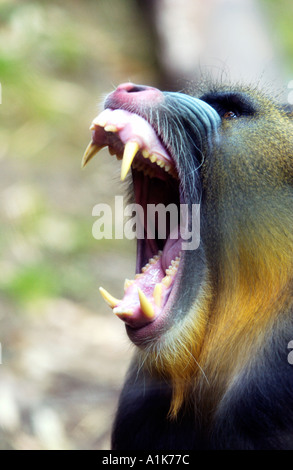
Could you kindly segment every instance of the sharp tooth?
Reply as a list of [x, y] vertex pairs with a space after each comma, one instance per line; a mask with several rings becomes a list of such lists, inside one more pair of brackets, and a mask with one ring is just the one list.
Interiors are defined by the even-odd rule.
[[154, 289], [153, 294], [154, 299], [155, 303], [159, 308], [161, 307], [162, 289], [162, 285], [161, 283], [157, 283]]
[[150, 156], [150, 159], [152, 163], [156, 162], [157, 160], [157, 156], [153, 154], [153, 155]]
[[104, 289], [105, 288], [100, 287], [99, 290], [103, 298], [108, 305], [112, 308], [114, 308], [121, 300], [115, 298]]
[[123, 181], [127, 175], [130, 168], [133, 160], [136, 154], [140, 147], [139, 146], [137, 142], [134, 142], [130, 141], [126, 143], [124, 150], [123, 159], [121, 169], [121, 181]]
[[145, 316], [150, 319], [153, 319], [155, 315], [155, 313], [152, 305], [140, 288], [138, 288], [138, 293], [140, 302], [140, 306]]
[[87, 147], [83, 156], [81, 165], [82, 167], [83, 168], [95, 155], [97, 153], [104, 147], [104, 145], [100, 146], [91, 141]]

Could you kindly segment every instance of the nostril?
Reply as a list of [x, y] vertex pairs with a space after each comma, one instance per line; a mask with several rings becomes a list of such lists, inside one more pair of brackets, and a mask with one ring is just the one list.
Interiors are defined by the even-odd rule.
[[144, 92], [150, 89], [150, 87], [142, 85], [137, 85], [133, 83], [129, 82], [128, 83], [124, 83], [118, 86], [116, 90], [116, 92], [129, 93], [137, 93]]
[[143, 92], [145, 91], [149, 88], [148, 87], [136, 85], [132, 85], [134, 86], [130, 89], [126, 91], [129, 93]]
[[110, 107], [108, 108], [117, 109], [121, 107], [125, 109], [129, 106], [133, 108], [133, 106], [137, 105], [146, 107], [163, 101], [164, 97], [163, 93], [159, 90], [153, 87], [141, 85], [137, 85], [131, 82], [126, 82], [128, 83], [123, 83], [118, 86], [115, 91], [110, 94], [106, 99], [104, 104], [105, 108]]

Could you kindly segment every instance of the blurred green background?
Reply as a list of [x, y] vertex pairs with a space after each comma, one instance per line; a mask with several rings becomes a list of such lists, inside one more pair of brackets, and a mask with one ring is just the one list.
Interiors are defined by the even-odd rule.
[[89, 125], [100, 109], [104, 95], [130, 76], [137, 81], [154, 82], [155, 71], [147, 34], [143, 34], [144, 24], [134, 1], [68, 1], [20, 2], [0, 1], [0, 78], [2, 89], [0, 140], [0, 182], [1, 194], [0, 217], [0, 306], [2, 358], [0, 369], [0, 448], [104, 448], [113, 415], [104, 414], [116, 394], [131, 353], [121, 322], [114, 318], [100, 297], [97, 286], [102, 285], [118, 296], [122, 289], [124, 276], [133, 277], [134, 261], [130, 266], [129, 261], [135, 251], [134, 244], [123, 240], [116, 243], [95, 240], [91, 232], [93, 223], [92, 210], [95, 203], [106, 202], [112, 204], [117, 187], [118, 164], [104, 151], [85, 169], [81, 171], [81, 158], [90, 138]]
[[[82, 171], [80, 167], [82, 154], [90, 139], [89, 125], [100, 109], [104, 96], [122, 81], [161, 85], [163, 78], [153, 32], [135, 0], [37, 1], [0, 0], [0, 78], [2, 91], [0, 138], [0, 306], [2, 361], [0, 368], [0, 449], [109, 449], [109, 433], [119, 389], [132, 352], [121, 321], [112, 317], [111, 312], [99, 297], [98, 286], [102, 285], [117, 297], [122, 294], [123, 278], [133, 278], [135, 245], [127, 241], [97, 241], [92, 236], [92, 207], [99, 202], [114, 203], [114, 194], [123, 194], [123, 185], [118, 183], [119, 164], [104, 151]], [[289, 0], [263, 0], [269, 26], [283, 52], [285, 76], [293, 75], [293, 38], [292, 29], [293, 3]]]

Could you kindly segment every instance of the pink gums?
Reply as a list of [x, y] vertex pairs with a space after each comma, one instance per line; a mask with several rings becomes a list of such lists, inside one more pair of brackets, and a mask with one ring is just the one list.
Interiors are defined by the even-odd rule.
[[[125, 294], [121, 302], [118, 303], [115, 307], [114, 312], [130, 326], [137, 328], [145, 325], [155, 320], [161, 311], [162, 307], [157, 305], [156, 305], [153, 292], [157, 284], [162, 284], [162, 293], [160, 297], [160, 302], [163, 307], [166, 302], [172, 287], [173, 279], [168, 287], [161, 283], [162, 279], [166, 276], [165, 272], [162, 266], [161, 257], [145, 267], [143, 273], [137, 275], [136, 278], [128, 288], [126, 288]], [[141, 308], [138, 293], [138, 288], [140, 288], [148, 299], [154, 309], [155, 315], [152, 319], [148, 318], [144, 313]], [[126, 313], [130, 311], [131, 315]]]

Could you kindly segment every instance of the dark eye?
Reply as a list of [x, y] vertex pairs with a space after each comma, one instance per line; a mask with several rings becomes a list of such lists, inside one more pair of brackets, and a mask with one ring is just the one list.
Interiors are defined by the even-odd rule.
[[232, 119], [237, 118], [237, 115], [232, 111], [227, 111], [223, 116], [223, 118], [228, 119]]

